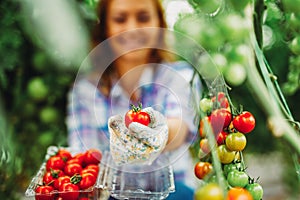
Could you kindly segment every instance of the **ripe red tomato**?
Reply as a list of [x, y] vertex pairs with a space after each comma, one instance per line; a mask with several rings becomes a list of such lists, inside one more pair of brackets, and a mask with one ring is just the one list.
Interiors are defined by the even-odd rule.
[[88, 165], [84, 168], [89, 169], [93, 169], [97, 171], [97, 174], [99, 172], [100, 168], [100, 166], [95, 164], [90, 164]]
[[98, 175], [98, 171], [96, 169], [90, 168], [84, 168], [81, 172], [81, 174], [90, 173], [94, 175], [96, 178]]
[[66, 163], [66, 165], [73, 164], [75, 163], [81, 165], [83, 164], [83, 161], [79, 160], [81, 159], [76, 158], [73, 158], [69, 159]]
[[82, 166], [80, 164], [76, 163], [71, 163], [73, 164], [69, 164], [65, 166], [64, 171], [65, 174], [71, 177], [72, 176], [75, 174], [79, 174], [82, 170]]
[[102, 158], [102, 154], [100, 150], [96, 149], [90, 149], [86, 151], [84, 157], [84, 164], [86, 165], [95, 164], [99, 164]]
[[200, 161], [199, 162], [198, 161], [194, 167], [194, 173], [197, 178], [202, 179], [208, 174], [212, 171], [213, 167], [212, 169], [212, 164], [208, 162], [204, 162]]
[[[223, 92], [218, 92], [217, 97], [216, 96], [212, 97], [212, 102], [215, 103], [215, 101], [218, 105], [216, 106], [219, 108], [227, 108], [229, 107], [229, 103], [225, 93]], [[217, 98], [217, 103], [216, 101]]]
[[56, 190], [60, 190], [58, 189], [60, 188], [62, 184], [67, 183], [71, 182], [70, 181], [70, 177], [66, 175], [64, 176], [58, 177], [54, 182], [54, 187]]
[[46, 163], [46, 167], [47, 171], [50, 171], [50, 169], [58, 169], [63, 170], [65, 166], [65, 163], [63, 159], [59, 156], [53, 156], [49, 158]]
[[42, 186], [38, 186], [35, 191], [35, 199], [38, 200], [53, 200], [54, 198], [54, 192], [53, 194], [54, 188], [51, 186], [44, 185]]
[[224, 108], [220, 108], [222, 109], [218, 109], [214, 110], [210, 116], [211, 123], [214, 133], [217, 134], [223, 130], [224, 128], [228, 127], [231, 121], [232, 117], [231, 112]]
[[217, 143], [219, 145], [224, 144], [225, 141], [227, 136], [228, 136], [228, 133], [224, 131], [222, 131], [218, 133], [216, 137]]
[[253, 200], [253, 199], [251, 195], [245, 188], [233, 187], [231, 188], [230, 188], [227, 194], [227, 199], [225, 200]]
[[63, 183], [59, 188], [59, 196], [63, 198], [61, 199], [68, 200], [74, 200], [78, 198], [79, 196], [79, 188], [78, 186], [74, 184], [69, 182], [70, 183]]
[[96, 175], [95, 177], [92, 173], [86, 172], [85, 173], [81, 173], [81, 179], [79, 183], [79, 188], [83, 190], [87, 189], [93, 186], [96, 182]]
[[148, 113], [143, 111], [142, 112], [142, 107], [140, 103], [138, 107], [133, 106], [135, 105], [131, 105], [132, 107], [132, 109], [128, 111], [127, 112], [125, 115], [125, 124], [128, 129], [130, 123], [135, 122], [137, 122], [143, 124], [143, 125], [148, 126], [150, 122], [150, 117]]
[[50, 169], [52, 170], [46, 172], [43, 177], [43, 184], [46, 185], [53, 185], [53, 184], [56, 178], [57, 179], [59, 177], [64, 175], [64, 172], [61, 170], [54, 170]]
[[72, 158], [72, 156], [70, 152], [68, 150], [64, 149], [59, 149], [58, 154], [57, 152], [57, 156], [63, 157], [61, 158], [65, 161], [67, 161]]
[[251, 112], [245, 111], [243, 112], [235, 117], [234, 117], [233, 121], [233, 125], [236, 130], [242, 133], [248, 133], [252, 131], [254, 129], [255, 125], [255, 119]]
[[84, 161], [85, 154], [83, 153], [78, 153], [72, 157], [75, 159], [79, 159], [78, 160], [81, 165]]

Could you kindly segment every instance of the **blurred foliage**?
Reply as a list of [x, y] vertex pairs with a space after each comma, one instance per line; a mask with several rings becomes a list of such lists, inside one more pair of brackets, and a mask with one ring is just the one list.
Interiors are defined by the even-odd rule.
[[[0, 65], [0, 145], [0, 199], [18, 199], [18, 194], [23, 193], [40, 165], [43, 161], [46, 149], [50, 145], [66, 145], [66, 129], [65, 125], [66, 99], [67, 92], [75, 78], [76, 70], [67, 70], [56, 63], [42, 50], [35, 43], [24, 30], [22, 18], [18, 1], [2, 0], [0, 6], [0, 52], [1, 56]], [[300, 46], [299, 41], [299, 31], [300, 18], [299, 13], [294, 7], [288, 6], [291, 1], [265, 0], [263, 12], [262, 30], [271, 30], [273, 38], [270, 43], [265, 41], [264, 52], [269, 63], [278, 79], [277, 80], [284, 90], [289, 107], [296, 121], [300, 121], [300, 109], [298, 108], [300, 100], [299, 84], [300, 62], [299, 50]], [[243, 105], [256, 116], [257, 124], [249, 139], [246, 151], [264, 153], [278, 149], [284, 149], [280, 140], [275, 139], [267, 128], [265, 115], [256, 103], [255, 99], [244, 83], [234, 86], [229, 95], [235, 105]], [[202, 32], [200, 40], [206, 41], [207, 49], [215, 50], [224, 41], [223, 34], [214, 31], [219, 27], [213, 25], [210, 21], [205, 21], [210, 27]], [[93, 12], [97, 0], [77, 0], [80, 17], [85, 21], [88, 28], [97, 19]], [[231, 18], [237, 22], [230, 25], [227, 30], [234, 27], [240, 30], [239, 18]], [[228, 46], [225, 58], [230, 58], [233, 52], [238, 50]], [[214, 58], [219, 58], [217, 64], [222, 65], [223, 58], [221, 54], [216, 54]], [[204, 11], [209, 12], [215, 9], [215, 5], [211, 3]], [[237, 3], [233, 9], [238, 10], [245, 5]], [[186, 24], [193, 24], [193, 20], [188, 15]], [[222, 27], [229, 25], [221, 20]], [[195, 7], [196, 0], [189, 0]], [[228, 40], [237, 38], [227, 37]]]

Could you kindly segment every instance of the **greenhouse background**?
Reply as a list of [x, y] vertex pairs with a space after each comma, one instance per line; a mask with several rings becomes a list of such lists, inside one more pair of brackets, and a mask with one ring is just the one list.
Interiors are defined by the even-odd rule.
[[[204, 47], [210, 55], [228, 84], [230, 98], [235, 105], [242, 105], [256, 117], [256, 127], [249, 137], [244, 155], [249, 173], [258, 176], [264, 190], [266, 200], [295, 199], [299, 198], [300, 178], [300, 160], [299, 143], [293, 143], [292, 137], [298, 137], [299, 142], [300, 115], [300, 0], [247, 0], [239, 2], [232, 0], [163, 0], [170, 29], [188, 35]], [[82, 61], [88, 53], [89, 35], [93, 23], [97, 20], [94, 11], [97, 0], [72, 0], [68, 1], [54, 0], [49, 1], [29, 0], [3, 0], [0, 4], [0, 51], [1, 55], [0, 68], [0, 199], [23, 199], [26, 188], [43, 161], [47, 147], [51, 145], [65, 146], [67, 133], [65, 124], [66, 104], [66, 95], [77, 74]], [[280, 125], [283, 120], [285, 125], [272, 128], [269, 123], [272, 107], [267, 107], [270, 99], [265, 98], [265, 94], [260, 85], [255, 85], [257, 77], [249, 75], [248, 62], [249, 53], [248, 32], [253, 29], [257, 40], [256, 52], [261, 53], [250, 58], [256, 61], [258, 72], [265, 84], [265, 88], [273, 95], [275, 89], [280, 100], [277, 107], [283, 110], [285, 119], [275, 118]], [[290, 124], [297, 136], [287, 137], [275, 133], [287, 131], [286, 124]], [[261, 71], [261, 64], [268, 70], [267, 79], [265, 71]], [[198, 150], [196, 145], [190, 150], [194, 153]], [[226, 48], [218, 48], [226, 43]]]

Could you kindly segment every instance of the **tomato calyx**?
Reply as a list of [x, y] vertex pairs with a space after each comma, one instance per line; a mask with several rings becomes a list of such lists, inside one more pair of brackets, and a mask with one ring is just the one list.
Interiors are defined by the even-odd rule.
[[139, 101], [138, 106], [136, 106], [132, 104], [130, 104], [131, 108], [132, 111], [135, 112], [140, 112], [142, 109], [142, 102], [141, 104]]
[[70, 178], [70, 182], [74, 184], [78, 184], [82, 179], [82, 176], [79, 174], [75, 174]]

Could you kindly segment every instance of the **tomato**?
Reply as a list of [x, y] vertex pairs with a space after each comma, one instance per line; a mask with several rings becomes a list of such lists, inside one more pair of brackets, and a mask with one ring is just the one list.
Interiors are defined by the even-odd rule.
[[250, 191], [249, 193], [246, 189], [237, 187], [232, 187], [234, 188], [230, 188], [227, 194], [227, 199], [225, 200], [253, 200], [252, 195], [251, 197]]
[[66, 165], [73, 164], [75, 163], [81, 165], [83, 164], [83, 161], [79, 160], [81, 159], [76, 158], [73, 158], [69, 159], [66, 163]]
[[223, 168], [223, 171], [226, 178], [227, 176], [230, 171], [237, 170], [243, 170], [243, 167], [241, 162], [235, 162], [233, 163], [225, 164]]
[[200, 140], [200, 148], [203, 152], [203, 153], [207, 154], [210, 153], [210, 149], [209, 145], [208, 140], [207, 138], [204, 138]]
[[80, 164], [76, 163], [71, 163], [73, 164], [67, 164], [64, 169], [64, 173], [69, 176], [73, 176], [75, 174], [79, 174], [82, 170], [82, 166]]
[[69, 182], [70, 183], [63, 183], [59, 188], [59, 196], [63, 198], [61, 199], [68, 200], [76, 200], [79, 196], [79, 188], [78, 186], [74, 184]]
[[84, 168], [89, 169], [93, 169], [97, 171], [97, 174], [99, 172], [100, 168], [100, 166], [95, 164], [90, 164], [88, 165]]
[[255, 182], [255, 183], [248, 184], [245, 188], [249, 191], [253, 198], [253, 200], [261, 200], [263, 197], [263, 190], [262, 186], [258, 183]]
[[227, 176], [227, 180], [229, 184], [233, 187], [239, 187], [243, 188], [244, 187], [248, 184], [249, 180], [249, 178], [247, 174], [243, 171], [235, 170], [233, 170], [229, 172]]
[[226, 164], [230, 163], [234, 160], [236, 152], [235, 151], [231, 151], [227, 149], [227, 148], [224, 144], [217, 147], [217, 153], [221, 163]]
[[228, 136], [228, 133], [224, 131], [222, 131], [218, 133], [216, 137], [217, 143], [219, 145], [224, 144], [225, 141], [227, 136]]
[[127, 112], [125, 115], [125, 124], [128, 129], [130, 123], [135, 122], [141, 123], [142, 124], [146, 126], [148, 126], [150, 122], [150, 117], [148, 113], [143, 111], [142, 112], [142, 107], [140, 103], [138, 107], [136, 107], [133, 105], [131, 105], [132, 109], [128, 111]]
[[42, 77], [33, 77], [29, 82], [27, 86], [27, 92], [32, 99], [36, 101], [41, 101], [46, 99], [49, 93], [49, 89], [47, 85], [43, 79]]
[[54, 188], [51, 186], [44, 185], [42, 186], [38, 186], [35, 190], [35, 199], [38, 200], [53, 200], [54, 198], [54, 192], [53, 194]]
[[81, 172], [81, 174], [87, 173], [91, 173], [92, 174], [96, 177], [98, 176], [98, 171], [96, 169], [90, 168], [84, 168]]
[[208, 174], [212, 171], [213, 168], [211, 163], [207, 162], [204, 162], [200, 161], [199, 163], [198, 161], [194, 167], [194, 173], [197, 178], [202, 179]]
[[59, 189], [61, 185], [65, 183], [69, 183], [70, 181], [70, 177], [66, 175], [64, 176], [58, 177], [54, 182], [54, 187], [57, 191]]
[[248, 133], [252, 131], [254, 129], [255, 125], [255, 119], [251, 112], [245, 111], [243, 111], [243, 112], [235, 117], [234, 117], [233, 121], [233, 125], [236, 130], [242, 133]]
[[212, 112], [210, 116], [211, 124], [212, 127], [215, 134], [217, 134], [223, 130], [224, 128], [228, 127], [231, 121], [232, 116], [230, 112], [226, 109], [224, 108], [220, 108], [222, 109], [217, 109]]
[[210, 123], [210, 117], [206, 116], [204, 118], [200, 120], [199, 129], [199, 133], [200, 137], [206, 137], [206, 135], [210, 128], [211, 128]]
[[84, 157], [84, 161], [85, 165], [94, 164], [99, 164], [102, 158], [102, 154], [100, 150], [96, 149], [90, 149], [86, 151]]
[[211, 99], [207, 98], [203, 98], [200, 100], [199, 107], [200, 105], [200, 110], [205, 113], [207, 113], [211, 111], [212, 109], [213, 103]]
[[51, 170], [46, 172], [43, 177], [43, 184], [46, 185], [52, 185], [57, 178], [64, 175], [64, 172], [61, 170], [55, 170], [51, 169]]
[[49, 158], [46, 163], [46, 167], [47, 171], [50, 171], [50, 169], [58, 169], [63, 170], [65, 166], [65, 163], [63, 159], [59, 156], [53, 156]]
[[201, 188], [200, 188], [195, 191], [194, 199], [197, 200], [224, 200], [224, 196], [222, 188], [217, 184], [215, 183], [209, 183]]
[[77, 153], [77, 154], [73, 156], [73, 158], [78, 160], [81, 165], [84, 161], [85, 153]]
[[[225, 93], [223, 92], [218, 92], [217, 97], [216, 99], [216, 96], [213, 97], [212, 100], [213, 103], [217, 103], [217, 107], [220, 108], [227, 108], [229, 107], [229, 103]], [[217, 101], [215, 100], [217, 99]]]
[[67, 161], [72, 158], [72, 156], [70, 152], [68, 150], [64, 149], [59, 149], [58, 154], [57, 152], [57, 156], [58, 156], [62, 157], [64, 161]]
[[246, 141], [246, 136], [243, 134], [239, 132], [235, 132], [237, 133], [232, 133], [227, 136], [226, 141], [226, 146], [229, 150], [234, 151], [241, 151], [246, 147], [247, 139]]
[[83, 190], [87, 189], [93, 186], [96, 182], [96, 176], [91, 173], [87, 172], [83, 173], [81, 173], [81, 179], [79, 183], [79, 188]]

